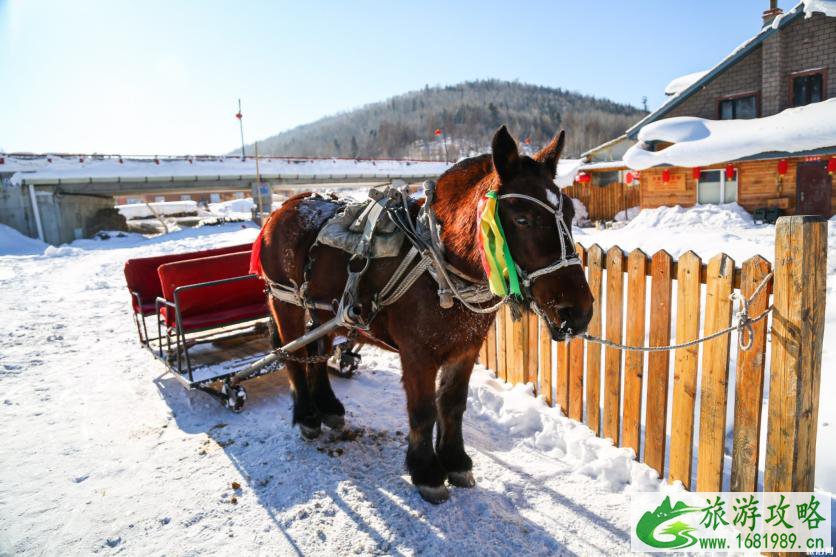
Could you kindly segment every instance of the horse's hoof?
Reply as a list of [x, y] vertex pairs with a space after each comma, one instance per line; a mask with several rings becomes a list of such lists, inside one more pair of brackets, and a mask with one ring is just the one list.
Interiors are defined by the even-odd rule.
[[342, 430], [345, 426], [345, 417], [341, 415], [322, 415], [322, 421], [325, 425], [331, 429], [336, 430]]
[[318, 437], [321, 433], [321, 427], [311, 427], [300, 423], [299, 427], [302, 438], [306, 440], [312, 440]]
[[453, 486], [464, 488], [471, 488], [476, 485], [476, 481], [472, 472], [473, 471], [464, 471], [460, 472], [448, 472], [448, 480]]
[[421, 496], [424, 500], [433, 504], [439, 504], [449, 500], [449, 490], [445, 485], [435, 486], [418, 485], [417, 488]]

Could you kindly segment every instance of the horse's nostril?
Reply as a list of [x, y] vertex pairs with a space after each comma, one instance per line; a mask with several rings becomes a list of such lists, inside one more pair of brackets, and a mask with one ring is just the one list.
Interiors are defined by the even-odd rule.
[[558, 312], [558, 316], [563, 323], [565, 328], [571, 329], [573, 333], [578, 334], [586, 331], [587, 326], [592, 316], [591, 311], [585, 311], [573, 306], [559, 309]]

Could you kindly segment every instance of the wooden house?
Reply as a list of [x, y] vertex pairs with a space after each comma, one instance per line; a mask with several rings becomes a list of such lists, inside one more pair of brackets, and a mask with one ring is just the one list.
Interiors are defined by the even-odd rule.
[[[833, 188], [836, 171], [836, 91], [836, 14], [814, 11], [820, 4], [805, 0], [784, 14], [773, 1], [763, 14], [762, 30], [711, 69], [677, 79], [669, 85], [667, 102], [626, 131], [624, 135], [584, 153], [584, 163], [567, 193], [584, 201], [593, 220], [612, 218], [614, 212], [636, 204], [646, 209], [661, 206], [736, 202], [751, 212], [772, 207], [786, 214], [819, 214], [829, 217], [836, 212], [836, 193]], [[669, 139], [670, 125], [684, 125], [678, 117], [696, 117], [704, 120], [690, 122], [716, 136], [726, 133], [722, 149], [705, 149], [706, 137]], [[755, 122], [714, 125], [712, 121], [751, 120]], [[787, 122], [792, 123], [794, 136], [785, 131]]]

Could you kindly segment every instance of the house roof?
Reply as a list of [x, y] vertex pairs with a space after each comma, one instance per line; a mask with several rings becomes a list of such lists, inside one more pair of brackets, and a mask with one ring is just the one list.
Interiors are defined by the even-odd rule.
[[626, 130], [625, 134], [635, 140], [639, 130], [646, 125], [663, 117], [719, 75], [728, 68], [736, 63], [756, 48], [767, 38], [799, 17], [804, 13], [803, 6], [804, 2], [800, 2], [787, 12], [776, 17], [770, 25], [765, 26], [754, 36], [736, 48], [724, 59], [687, 87], [674, 95], [660, 107]]

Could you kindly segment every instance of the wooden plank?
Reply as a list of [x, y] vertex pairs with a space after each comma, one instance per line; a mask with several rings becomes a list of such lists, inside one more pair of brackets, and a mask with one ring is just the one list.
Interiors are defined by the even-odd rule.
[[517, 370], [515, 366], [516, 355], [515, 354], [516, 348], [514, 328], [515, 324], [511, 315], [510, 307], [506, 304], [503, 309], [505, 313], [506, 359], [506, 381], [513, 384], [517, 382]]
[[548, 327], [544, 319], [539, 319], [539, 367], [540, 387], [539, 391], [543, 396], [546, 402], [549, 406], [553, 406], [553, 381], [552, 376], [553, 372], [552, 363], [552, 342]]
[[[749, 350], [738, 349], [736, 373], [734, 423], [730, 491], [757, 491], [758, 464], [764, 378], [767, 320], [765, 319], [753, 325], [753, 333]], [[761, 256], [756, 256], [743, 262], [741, 294], [748, 299], [771, 269], [770, 263]], [[754, 317], [761, 314], [768, 307], [769, 295], [766, 287], [750, 303], [750, 315]]]
[[497, 367], [496, 369], [498, 378], [507, 381], [507, 348], [506, 319], [508, 314], [507, 307], [503, 306], [497, 313], [496, 318], [497, 356]]
[[568, 343], [565, 341], [557, 342], [556, 371], [556, 402], [563, 414], [568, 416], [569, 378], [569, 356]]
[[528, 374], [526, 381], [533, 384], [535, 395], [537, 394], [538, 380], [538, 341], [539, 319], [534, 312], [526, 311], [527, 325], [526, 331], [527, 335], [527, 362], [526, 367]]
[[[698, 450], [697, 491], [721, 491], [728, 391], [729, 335], [722, 336], [705, 342], [703, 346], [702, 373], [700, 407], [700, 433]], [[731, 299], [734, 262], [727, 254], [719, 254], [710, 260], [708, 266], [709, 275], [706, 289], [705, 312], [703, 331], [703, 337], [727, 327], [731, 324], [732, 303]]]
[[[660, 477], [663, 477], [667, 436], [667, 418], [670, 352], [661, 351], [648, 353], [647, 393], [645, 419], [645, 439], [644, 462], [656, 470]], [[670, 344], [671, 315], [673, 267], [673, 258], [666, 251], [660, 251], [653, 255], [651, 266], [651, 292], [648, 342], [650, 346], [666, 346]]]
[[[622, 342], [623, 318], [624, 258], [623, 250], [616, 246], [612, 246], [607, 253], [606, 335], [607, 339], [618, 343]], [[615, 445], [619, 445], [620, 423], [621, 370], [621, 350], [613, 348], [605, 347], [603, 437], [612, 439]]]
[[478, 362], [487, 368], [487, 337], [480, 346], [479, 351], [478, 358]]
[[574, 420], [583, 421], [584, 359], [584, 341], [580, 338], [574, 338], [569, 343], [569, 411], [568, 416]]
[[[680, 480], [686, 489], [691, 489], [691, 474], [693, 442], [695, 397], [697, 378], [698, 354], [698, 344], [690, 347], [682, 348], [675, 351], [674, 376], [669, 481]], [[699, 273], [701, 262], [699, 257], [691, 251], [687, 251], [678, 261], [677, 284], [677, 304], [676, 343], [687, 342], [698, 338], [700, 314], [700, 290]]]
[[489, 328], [486, 340], [487, 354], [487, 362], [486, 366], [497, 374], [497, 368], [496, 325], [496, 319], [494, 319]]
[[[624, 389], [622, 439], [622, 446], [631, 447], [638, 459], [640, 455], [640, 438], [642, 403], [642, 393], [644, 369], [644, 352], [626, 351], [624, 361]], [[629, 254], [627, 261], [627, 316], [625, 344], [637, 346], [644, 346], [645, 338], [646, 277], [647, 255], [637, 248]]]
[[814, 486], [817, 425], [826, 293], [828, 223], [822, 217], [794, 216], [779, 218], [776, 227], [774, 288], [772, 323], [772, 342], [767, 440], [764, 485], [765, 491], [812, 491]]
[[[601, 371], [601, 346], [596, 343], [584, 342], [587, 346], [586, 413], [586, 423], [596, 435], [600, 435], [600, 393]], [[602, 330], [602, 319], [601, 312], [604, 257], [602, 249], [595, 243], [587, 250], [588, 268], [588, 282], [594, 301], [593, 315], [588, 326], [588, 333], [592, 336], [600, 337]]]
[[523, 383], [527, 382], [528, 376], [526, 367], [527, 365], [527, 350], [528, 346], [527, 331], [528, 319], [524, 312], [518, 321], [513, 321], [513, 357], [514, 383]]
[[[569, 398], [568, 402], [569, 406], [568, 417], [582, 422], [583, 418], [584, 360], [584, 351], [585, 347], [583, 339], [575, 338], [569, 344]], [[583, 265], [587, 263], [586, 251], [581, 244], [576, 243], [575, 248], [578, 255]]]

